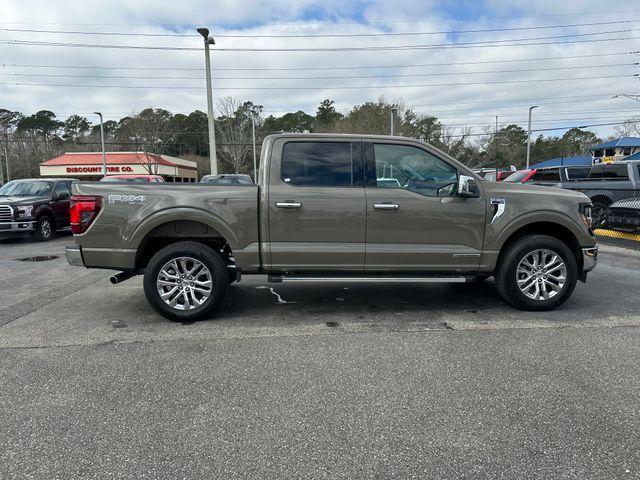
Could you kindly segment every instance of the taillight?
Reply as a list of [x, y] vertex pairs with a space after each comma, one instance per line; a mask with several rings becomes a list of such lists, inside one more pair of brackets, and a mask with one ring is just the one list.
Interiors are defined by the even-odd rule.
[[87, 230], [100, 211], [102, 201], [101, 197], [95, 196], [72, 196], [70, 200], [70, 221], [71, 229], [73, 234], [82, 234]]

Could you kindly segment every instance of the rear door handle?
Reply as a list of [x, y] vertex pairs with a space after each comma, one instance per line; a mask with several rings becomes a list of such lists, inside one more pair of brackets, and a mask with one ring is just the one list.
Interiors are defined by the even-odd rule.
[[300, 202], [290, 201], [285, 201], [283, 202], [277, 202], [275, 207], [289, 209], [294, 209], [301, 208], [302, 204]]
[[378, 203], [374, 204], [374, 209], [385, 210], [396, 210], [400, 209], [398, 204], [388, 203]]

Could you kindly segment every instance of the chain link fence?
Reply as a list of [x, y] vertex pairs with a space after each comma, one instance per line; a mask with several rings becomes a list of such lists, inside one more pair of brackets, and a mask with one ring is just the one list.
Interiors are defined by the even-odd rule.
[[600, 243], [640, 250], [640, 190], [624, 189], [603, 189], [577, 190], [588, 196], [593, 201], [593, 227], [597, 238]]

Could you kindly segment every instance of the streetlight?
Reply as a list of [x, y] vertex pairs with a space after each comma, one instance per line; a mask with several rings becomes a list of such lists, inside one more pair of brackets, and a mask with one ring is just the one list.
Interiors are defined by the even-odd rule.
[[98, 115], [100, 119], [101, 144], [102, 150], [102, 172], [103, 176], [107, 176], [106, 158], [105, 139], [104, 134], [104, 130], [103, 117], [101, 112], [94, 112], [94, 114]]
[[394, 134], [394, 122], [397, 111], [397, 107], [392, 107], [391, 109], [390, 128], [390, 135], [393, 136]]
[[209, 146], [211, 175], [217, 175], [217, 166], [216, 147], [214, 118], [213, 105], [212, 86], [210, 56], [210, 49], [209, 45], [215, 44], [214, 38], [209, 35], [209, 30], [206, 28], [198, 28], [197, 31], [202, 35], [204, 39], [206, 86], [207, 98], [208, 120]]
[[252, 133], [253, 155], [253, 163], [254, 177], [254, 181], [257, 185], [257, 171], [256, 150], [256, 144], [255, 123], [255, 119], [252, 115]]
[[539, 107], [536, 105], [534, 105], [529, 108], [528, 121], [528, 127], [527, 148], [526, 165], [526, 169], [529, 169], [530, 161], [530, 149], [531, 127], [531, 122], [532, 110]]

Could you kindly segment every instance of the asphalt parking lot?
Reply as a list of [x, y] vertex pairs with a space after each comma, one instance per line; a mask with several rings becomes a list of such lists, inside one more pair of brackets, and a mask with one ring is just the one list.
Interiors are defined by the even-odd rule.
[[[156, 315], [144, 300], [140, 277], [112, 287], [108, 282], [109, 271], [92, 271], [66, 265], [62, 248], [72, 241], [68, 234], [45, 244], [23, 239], [0, 240], [0, 398], [0, 478], [638, 478], [640, 474], [640, 282], [640, 253], [602, 246], [600, 265], [559, 311], [542, 313], [520, 313], [503, 304], [490, 281], [475, 284], [347, 285], [268, 284], [265, 277], [247, 278], [231, 287], [224, 307], [215, 319], [187, 324], [172, 323]], [[41, 262], [18, 261], [22, 258], [51, 255], [59, 257]]]

